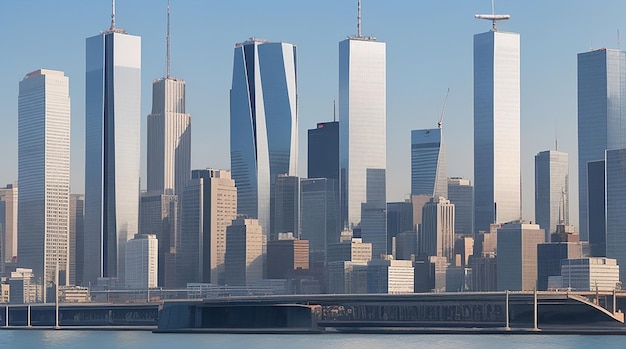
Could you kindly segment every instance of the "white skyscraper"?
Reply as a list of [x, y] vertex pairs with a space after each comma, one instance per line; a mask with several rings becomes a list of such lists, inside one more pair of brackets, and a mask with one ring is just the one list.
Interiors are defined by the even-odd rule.
[[489, 231], [489, 224], [506, 222], [521, 219], [520, 134], [520, 37], [518, 33], [497, 32], [495, 24], [497, 20], [508, 19], [508, 15], [491, 15], [476, 15], [476, 17], [493, 21], [493, 30], [474, 35], [474, 167], [475, 201], [475, 231]]
[[134, 238], [128, 241], [125, 257], [126, 261], [125, 265], [126, 271], [126, 276], [125, 287], [131, 289], [141, 289], [156, 288], [158, 279], [158, 240], [155, 234], [136, 234]]
[[113, 14], [110, 28], [86, 40], [86, 123], [85, 172], [85, 212], [84, 283], [95, 284], [98, 277], [116, 278], [123, 283], [126, 242], [138, 232], [138, 223], [140, 155], [141, 84], [141, 37], [129, 35], [122, 29], [116, 28]]
[[19, 265], [32, 269], [36, 278], [41, 278], [44, 285], [44, 300], [47, 287], [51, 287], [55, 281], [57, 266], [60, 274], [60, 282], [65, 285], [69, 279], [69, 214], [70, 184], [70, 112], [69, 79], [60, 71], [42, 69], [28, 73], [19, 85], [18, 112], [18, 181], [20, 185], [20, 196], [18, 211], [18, 224], [20, 231], [18, 246]]
[[[359, 19], [356, 36], [351, 36], [339, 43], [339, 111], [340, 133], [340, 174], [342, 205], [341, 209], [343, 226], [358, 226], [361, 221], [361, 204], [366, 202], [369, 196], [366, 189], [368, 170], [377, 170], [368, 172], [379, 175], [386, 170], [386, 44], [373, 38], [361, 35], [360, 14], [360, 0], [359, 2]], [[381, 188], [370, 188], [381, 196], [374, 201], [385, 203], [386, 185]]]
[[147, 192], [153, 194], [173, 194], [180, 195], [190, 178], [191, 169], [191, 115], [186, 112], [185, 91], [186, 85], [184, 80], [170, 77], [170, 46], [169, 23], [169, 4], [168, 9], [166, 77], [154, 80], [153, 84], [152, 113], [148, 115], [147, 152]]

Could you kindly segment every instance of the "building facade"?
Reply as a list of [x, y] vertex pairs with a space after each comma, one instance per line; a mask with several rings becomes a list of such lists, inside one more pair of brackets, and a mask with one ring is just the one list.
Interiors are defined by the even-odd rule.
[[236, 45], [234, 52], [232, 87], [230, 93], [230, 143], [232, 176], [237, 187], [238, 199], [238, 208], [237, 212], [259, 220], [264, 234], [270, 235], [271, 205], [275, 180], [279, 174], [296, 175], [297, 169], [297, 127], [298, 123], [297, 104], [297, 51], [295, 45], [281, 42], [269, 42], [252, 38], [250, 40]]
[[82, 284], [84, 261], [84, 194], [70, 194], [69, 232], [69, 238], [70, 244], [69, 253], [70, 257], [69, 264], [69, 285], [78, 285]]
[[263, 279], [264, 235], [262, 231], [262, 227], [256, 219], [249, 219], [241, 217], [233, 221], [232, 225], [227, 227], [226, 238], [225, 273], [225, 279], [226, 285], [233, 286], [244, 286], [252, 284]]
[[126, 242], [138, 232], [140, 156], [141, 82], [141, 37], [129, 35], [122, 29], [116, 28], [113, 21], [111, 27], [100, 34], [86, 39], [86, 51], [85, 152], [85, 217], [84, 284], [96, 284], [99, 277], [123, 280]]
[[158, 240], [158, 286], [165, 287], [174, 287], [176, 278], [176, 253], [177, 243], [179, 236], [179, 204], [178, 195], [164, 194], [158, 192], [148, 193], [141, 194], [140, 200], [139, 223], [139, 234], [154, 234]]
[[525, 291], [534, 290], [537, 286], [537, 245], [541, 244], [545, 242], [545, 232], [537, 224], [517, 223], [507, 223], [498, 229], [497, 234], [497, 290], [502, 291], [506, 290], [519, 291]]
[[474, 188], [471, 182], [471, 180], [457, 177], [448, 178], [448, 198], [451, 203], [455, 205], [455, 233], [473, 234], [474, 222]]
[[423, 208], [422, 228], [419, 235], [419, 247], [420, 255], [425, 256], [430, 256], [445, 257], [448, 263], [454, 263], [455, 257], [454, 247], [455, 235], [454, 225], [455, 215], [455, 206], [448, 200], [440, 196], [437, 200], [431, 199]]
[[296, 176], [278, 175], [275, 183], [273, 212], [272, 213], [272, 225], [271, 240], [276, 240], [279, 233], [292, 233], [295, 237], [300, 238], [300, 179]]
[[546, 233], [546, 242], [550, 241], [549, 236], [556, 231], [556, 226], [559, 224], [569, 225], [569, 167], [568, 154], [563, 152], [553, 151], [544, 151], [539, 153], [535, 157], [535, 220]]
[[[618, 149], [607, 150], [605, 159], [606, 187], [606, 257], [615, 259], [620, 266], [626, 266], [626, 218], [625, 214], [626, 210], [626, 148]], [[621, 282], [626, 282], [626, 268], [621, 268], [619, 274]]]
[[561, 269], [562, 283], [561, 287], [577, 291], [600, 291], [609, 292], [621, 289], [621, 283], [619, 275], [621, 269], [615, 259], [599, 257], [587, 257], [589, 258], [567, 259], [561, 261]]
[[518, 33], [492, 31], [474, 35], [474, 197], [475, 207], [474, 232], [488, 230], [491, 223], [502, 223], [521, 219], [521, 179], [520, 156], [520, 37]]
[[4, 188], [0, 188], [0, 223], [2, 226], [2, 262], [11, 262], [16, 260], [18, 251], [17, 249], [18, 235], [18, 189], [17, 182], [8, 185]]
[[432, 197], [448, 197], [445, 151], [443, 140], [443, 136], [441, 127], [436, 129], [424, 129], [411, 131], [411, 195], [424, 195]]
[[125, 266], [126, 268], [125, 274], [126, 276], [125, 287], [129, 289], [145, 289], [156, 288], [158, 285], [158, 240], [156, 235], [152, 234], [136, 234], [134, 238], [128, 241], [125, 258], [126, 258]]
[[309, 241], [309, 246], [312, 259], [317, 260], [326, 261], [327, 246], [332, 243], [339, 243], [339, 228], [338, 205], [336, 193], [337, 183], [334, 179], [318, 178], [313, 179], [302, 179], [300, 183], [301, 193], [300, 201], [301, 217], [301, 239]]
[[21, 186], [20, 199], [18, 203], [18, 225], [21, 232], [18, 242], [19, 265], [32, 270], [35, 278], [41, 278], [44, 288], [44, 301], [47, 289], [54, 285], [58, 271], [60, 284], [66, 285], [69, 280], [70, 244], [69, 224], [70, 206], [70, 110], [69, 79], [60, 71], [41, 69], [27, 74], [19, 85], [18, 110], [18, 181]]

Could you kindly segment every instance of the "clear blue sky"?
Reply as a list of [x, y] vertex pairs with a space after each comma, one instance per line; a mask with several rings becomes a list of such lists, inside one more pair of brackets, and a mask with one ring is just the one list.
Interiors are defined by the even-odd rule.
[[[192, 168], [229, 168], [229, 95], [234, 44], [252, 36], [297, 44], [299, 57], [299, 174], [306, 177], [306, 131], [318, 122], [331, 120], [333, 100], [337, 98], [338, 42], [356, 31], [356, 0], [236, 0], [230, 1], [172, 0], [172, 75], [187, 79], [187, 109], [192, 115]], [[491, 23], [474, 19], [473, 14], [491, 12], [490, 0], [363, 0], [363, 32], [387, 43], [387, 105], [388, 201], [402, 200], [410, 190], [410, 129], [436, 127], [447, 87], [451, 88], [444, 124], [449, 176], [473, 177], [473, 128], [472, 42], [474, 34], [489, 30]], [[534, 156], [537, 152], [554, 148], [555, 133], [559, 140], [559, 150], [570, 153], [570, 209], [572, 222], [577, 223], [577, 199], [576, 54], [594, 48], [617, 47], [617, 31], [625, 22], [626, 0], [571, 1], [497, 0], [496, 12], [512, 14], [511, 21], [500, 23], [499, 30], [521, 32], [521, 105], [523, 212], [524, 219], [534, 220]], [[0, 172], [0, 183], [10, 183], [17, 179], [17, 104], [18, 84], [26, 73], [41, 68], [64, 70], [69, 77], [72, 106], [72, 193], [82, 193], [84, 184], [84, 89], [85, 39], [109, 27], [111, 3], [107, 0], [0, 0], [3, 28], [0, 38], [0, 110], [3, 130], [0, 145], [4, 155]], [[151, 106], [151, 82], [165, 73], [165, 48], [166, 0], [117, 0], [117, 26], [142, 37], [142, 177], [145, 178], [145, 120]]]

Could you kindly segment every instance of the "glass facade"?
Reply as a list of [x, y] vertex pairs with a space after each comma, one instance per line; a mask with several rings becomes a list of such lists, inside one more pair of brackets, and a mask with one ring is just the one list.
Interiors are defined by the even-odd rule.
[[[339, 98], [340, 152], [341, 190], [343, 221], [345, 227], [359, 226], [361, 219], [361, 204], [366, 202], [367, 170], [386, 170], [386, 44], [369, 38], [355, 38], [351, 37], [339, 43]], [[378, 192], [385, 192], [387, 184], [383, 181]]]
[[569, 167], [568, 154], [556, 151], [544, 151], [539, 153], [535, 157], [535, 220], [546, 233], [546, 242], [550, 242], [550, 234], [555, 233], [557, 224], [569, 225]]
[[300, 204], [301, 212], [301, 239], [309, 241], [309, 246], [312, 257], [319, 256], [326, 256], [328, 244], [339, 242], [339, 226], [336, 196], [337, 184], [335, 180], [323, 178], [315, 179], [302, 179], [300, 184], [301, 188]]
[[578, 54], [578, 144], [579, 198], [579, 226], [581, 240], [589, 240], [592, 227], [589, 223], [588, 198], [587, 165], [589, 161], [603, 160], [605, 150], [626, 147], [626, 84], [626, 52], [608, 49], [601, 49]]
[[427, 195], [433, 197], [448, 197], [446, 166], [445, 153], [442, 135], [442, 129], [425, 129], [411, 131], [411, 195]]
[[474, 216], [474, 188], [472, 185], [470, 180], [456, 177], [448, 178], [448, 198], [455, 206], [455, 233], [472, 234], [474, 226], [473, 222]]
[[20, 266], [33, 270], [35, 278], [42, 280], [44, 287], [44, 301], [46, 297], [46, 290], [55, 282], [57, 266], [59, 271], [59, 283], [65, 285], [69, 280], [70, 150], [70, 111], [69, 80], [63, 72], [42, 69], [27, 74], [19, 85], [18, 110], [18, 181], [20, 185], [20, 197], [18, 203], [18, 224], [20, 232], [18, 242], [18, 253]]
[[586, 164], [587, 170], [587, 176], [588, 228], [588, 239], [591, 256], [596, 257], [606, 257], [606, 196], [605, 185], [606, 181], [605, 170], [605, 160], [599, 160], [597, 161], [590, 161]]
[[86, 102], [85, 187], [85, 216], [84, 283], [96, 284], [98, 277], [116, 278], [122, 283], [124, 278], [125, 244], [138, 230], [140, 152], [141, 86], [141, 37], [129, 35], [119, 29], [113, 29], [86, 39]]
[[387, 224], [385, 182], [386, 184], [386, 171], [383, 169], [366, 169], [366, 202], [361, 203], [361, 235], [363, 242], [372, 243], [372, 255], [376, 260], [381, 255], [387, 255]]
[[626, 189], [626, 148], [621, 149], [607, 150], [605, 159], [606, 169], [606, 257], [617, 259], [617, 264], [624, 267], [620, 269], [619, 275], [622, 283], [626, 282], [626, 233], [625, 229], [626, 225]]
[[489, 224], [506, 222], [521, 219], [520, 128], [520, 37], [518, 33], [490, 32], [474, 35], [474, 167], [475, 231], [489, 231]]
[[264, 234], [269, 234], [270, 228], [271, 206], [275, 179], [279, 174], [296, 175], [297, 169], [297, 52], [295, 45], [287, 43], [273, 43], [252, 39], [243, 43], [237, 44], [234, 51], [232, 86], [230, 93], [230, 139], [232, 176], [237, 187], [238, 199], [238, 213], [258, 219]]

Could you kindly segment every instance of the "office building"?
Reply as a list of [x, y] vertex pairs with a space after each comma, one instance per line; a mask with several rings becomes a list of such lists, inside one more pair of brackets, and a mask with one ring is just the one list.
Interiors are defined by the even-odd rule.
[[537, 286], [537, 245], [541, 244], [545, 242], [545, 232], [536, 224], [519, 223], [515, 222], [505, 224], [497, 230], [497, 289], [500, 291], [508, 290], [517, 291], [525, 291], [534, 290]]
[[414, 269], [412, 261], [405, 261], [389, 259], [370, 260], [367, 264], [367, 293], [405, 294], [414, 292]]
[[537, 290], [541, 290], [544, 291], [549, 289], [549, 279], [553, 276], [561, 276], [561, 261], [565, 259], [578, 259], [584, 257], [582, 243], [580, 242], [554, 242], [550, 243], [545, 243], [537, 245]]
[[307, 155], [308, 153], [307, 174], [307, 178], [323, 178], [332, 179], [338, 182], [340, 177], [339, 168], [339, 121], [333, 121], [331, 122], [317, 123], [316, 128], [308, 130], [308, 142]]
[[415, 231], [406, 231], [398, 234], [395, 238], [395, 252], [394, 259], [401, 260], [410, 260], [414, 259], [414, 257], [419, 255], [418, 244], [418, 233]]
[[[626, 124], [624, 120], [626, 113], [626, 90], [622, 87], [626, 81], [626, 52], [618, 50], [603, 48], [578, 54], [578, 140], [579, 218], [580, 234], [583, 241], [592, 239], [591, 234], [593, 227], [589, 224], [588, 211], [591, 207], [588, 198], [592, 184], [588, 182], [587, 169], [588, 162], [605, 159], [605, 150], [626, 147]], [[596, 234], [604, 234], [599, 230], [595, 230]]]
[[364, 294], [368, 293], [367, 274], [368, 276], [368, 263], [363, 261], [338, 261], [328, 263], [327, 267], [328, 271], [328, 294]]
[[446, 284], [448, 265], [447, 258], [435, 256], [428, 256], [416, 259], [413, 263], [415, 273], [414, 276], [414, 292], [418, 293], [429, 292], [446, 292]]
[[96, 284], [98, 277], [123, 280], [126, 242], [138, 232], [140, 156], [141, 84], [141, 40], [139, 36], [128, 35], [125, 30], [116, 27], [113, 14], [110, 28], [86, 40], [85, 127], [85, 228], [84, 273], [83, 284]]
[[561, 263], [562, 288], [577, 291], [590, 291], [609, 292], [621, 289], [620, 270], [618, 263], [615, 259], [600, 257], [588, 257], [586, 258], [570, 259], [562, 260]]
[[478, 256], [474, 255], [469, 258], [469, 265], [472, 271], [472, 291], [479, 292], [493, 292], [497, 290], [497, 260], [494, 253], [483, 256]]
[[297, 129], [298, 119], [296, 103], [297, 99], [297, 52], [295, 44], [272, 42], [252, 38], [246, 42], [235, 44], [232, 83], [230, 94], [230, 144], [232, 177], [236, 183], [238, 196], [238, 213], [258, 219], [264, 234], [270, 234], [271, 201], [276, 178], [279, 174], [296, 175], [297, 167]]
[[18, 236], [18, 190], [17, 181], [12, 184], [8, 184], [5, 188], [0, 188], [0, 223], [2, 230], [2, 249], [1, 253], [2, 257], [2, 263], [7, 262], [12, 262], [16, 261], [18, 252], [17, 248]]
[[262, 227], [256, 219], [251, 219], [240, 217], [233, 221], [231, 225], [227, 227], [226, 236], [225, 277], [225, 284], [231, 286], [246, 286], [263, 279], [263, 266], [264, 236], [262, 231]]
[[316, 178], [312, 179], [302, 179], [300, 183], [301, 196], [300, 198], [301, 220], [301, 239], [309, 241], [310, 254], [311, 260], [325, 261], [327, 248], [328, 244], [339, 242], [339, 229], [338, 204], [336, 194], [336, 181], [332, 179], [322, 178]]
[[474, 247], [474, 236], [460, 236], [455, 239], [454, 247], [455, 259], [455, 266], [469, 266], [469, 258], [473, 255]]
[[[605, 168], [606, 166], [604, 159], [595, 161], [588, 161], [586, 164], [587, 182], [587, 200], [588, 204], [586, 210], [587, 218], [587, 234], [591, 255], [594, 257], [606, 257], [607, 248], [606, 243], [606, 176]], [[582, 224], [580, 228], [582, 231]]]
[[432, 197], [448, 197], [446, 166], [445, 151], [443, 141], [442, 128], [435, 129], [424, 129], [411, 131], [411, 195], [424, 195]]
[[563, 152], [553, 151], [544, 151], [538, 153], [535, 157], [535, 220], [546, 233], [546, 242], [550, 241], [550, 235], [556, 231], [557, 224], [562, 224], [569, 225], [569, 167], [568, 154]]
[[278, 175], [274, 188], [274, 200], [271, 223], [272, 229], [270, 240], [276, 240], [278, 234], [291, 232], [296, 237], [300, 237], [300, 180], [298, 176]]
[[126, 260], [125, 264], [126, 268], [125, 274], [126, 276], [125, 287], [129, 289], [142, 289], [156, 288], [158, 284], [158, 240], [156, 235], [152, 234], [136, 234], [134, 238], [128, 241], [126, 252]]
[[295, 275], [294, 272], [299, 272], [309, 270], [309, 242], [305, 240], [297, 240], [292, 236], [287, 238], [267, 242], [267, 279], [286, 279]]
[[69, 254], [69, 285], [78, 285], [82, 284], [84, 260], [84, 194], [70, 194], [69, 230], [69, 239], [70, 243]]
[[472, 234], [474, 225], [473, 221], [474, 217], [474, 188], [471, 182], [471, 180], [457, 177], [448, 178], [448, 198], [451, 203], [455, 205], [455, 233]]
[[192, 178], [183, 194], [182, 210], [181, 215], [180, 250], [177, 250], [177, 274], [179, 286], [194, 282], [218, 284], [224, 284], [224, 266], [227, 249], [227, 230], [231, 223], [237, 216], [237, 190], [228, 170], [205, 169], [205, 170], [192, 170]]
[[414, 231], [413, 222], [413, 207], [411, 202], [409, 200], [402, 202], [395, 202], [387, 203], [387, 254], [394, 254], [394, 252], [397, 248], [397, 243], [396, 238], [401, 233]]
[[69, 280], [69, 252], [70, 244], [69, 225], [70, 203], [70, 112], [69, 79], [60, 71], [41, 69], [27, 74], [19, 85], [18, 110], [18, 181], [20, 185], [20, 198], [18, 202], [18, 225], [21, 232], [18, 241], [19, 266], [32, 269], [35, 278], [41, 278], [44, 288], [44, 300], [46, 300], [46, 291], [56, 283], [56, 273], [59, 273], [59, 284], [66, 285]]
[[[340, 160], [342, 211], [346, 216], [341, 218], [346, 228], [358, 227], [361, 222], [362, 204], [370, 201], [367, 186], [370, 181], [369, 175], [378, 176], [386, 170], [386, 44], [373, 37], [363, 36], [361, 32], [360, 9], [359, 5], [359, 23], [356, 36], [350, 36], [339, 43], [339, 121], [340, 143]], [[386, 190], [386, 181], [381, 181], [376, 191], [384, 194]], [[379, 251], [386, 254], [386, 247]], [[375, 245], [375, 255], [379, 249]], [[382, 202], [387, 203], [383, 197]]]
[[422, 228], [419, 235], [419, 250], [421, 256], [430, 256], [445, 257], [449, 263], [454, 263], [455, 257], [454, 247], [455, 235], [454, 226], [455, 212], [455, 206], [448, 200], [440, 196], [438, 199], [431, 199], [423, 208], [423, 217]]
[[139, 224], [139, 234], [153, 234], [157, 237], [158, 243], [158, 278], [157, 285], [163, 287], [175, 287], [176, 273], [176, 252], [179, 228], [179, 204], [178, 195], [144, 192], [140, 197]]
[[387, 255], [387, 231], [386, 214], [385, 169], [366, 169], [366, 175], [367, 179], [366, 184], [366, 201], [361, 204], [361, 212], [360, 235], [364, 242], [368, 242], [372, 243], [372, 251], [374, 259], [382, 255]]
[[327, 260], [329, 263], [333, 262], [342, 261], [365, 262], [372, 260], [372, 244], [363, 242], [362, 238], [352, 238], [352, 239], [328, 245], [328, 256]]
[[[626, 148], [618, 149], [607, 150], [605, 159], [606, 187], [606, 257], [611, 258], [616, 260], [618, 265], [626, 266], [626, 214]], [[620, 271], [620, 281], [626, 282], [626, 268]]]
[[16, 270], [11, 272], [8, 280], [10, 297], [10, 303], [15, 304], [36, 303], [40, 303], [44, 299], [43, 296], [42, 285], [36, 281], [36, 277], [33, 273], [32, 269], [24, 268], [17, 268]]
[[[520, 37], [518, 33], [501, 32], [496, 30], [494, 15], [479, 15], [483, 18], [493, 20], [493, 30], [474, 35], [474, 196], [475, 208], [474, 231], [488, 230], [490, 224], [513, 221], [521, 219], [521, 179], [520, 156]], [[508, 15], [503, 15], [503, 19], [508, 19]]]

